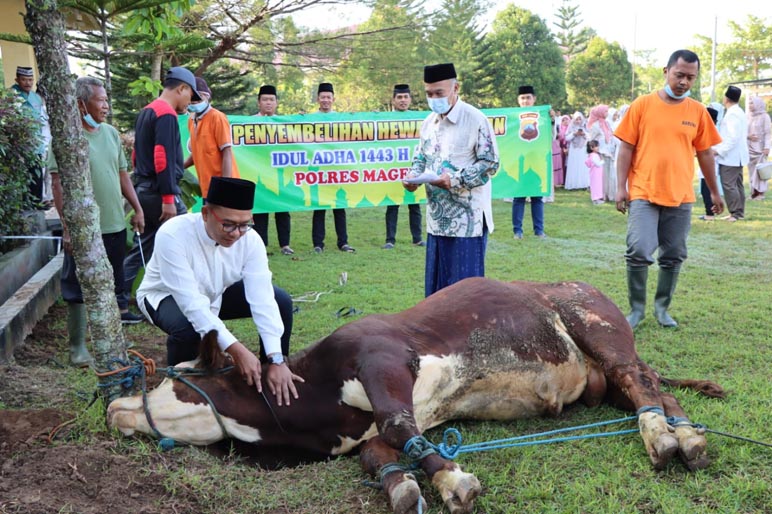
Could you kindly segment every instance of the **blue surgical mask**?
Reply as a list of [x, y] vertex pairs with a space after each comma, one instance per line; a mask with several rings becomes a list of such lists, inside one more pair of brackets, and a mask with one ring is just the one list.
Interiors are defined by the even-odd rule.
[[209, 106], [208, 102], [204, 101], [203, 101], [196, 104], [192, 104], [192, 103], [188, 105], [188, 111], [195, 114], [199, 114], [205, 111]]
[[691, 91], [689, 90], [682, 95], [679, 96], [675, 94], [670, 86], [666, 82], [664, 89], [667, 95], [673, 99], [678, 100], [680, 100], [688, 97], [691, 95]]
[[429, 107], [433, 112], [437, 114], [442, 115], [448, 112], [451, 108], [448, 97], [443, 97], [439, 98], [427, 98], [427, 100]]
[[90, 126], [90, 127], [95, 129], [99, 128], [100, 124], [100, 123], [96, 122], [96, 121], [90, 113], [86, 113], [82, 118], [85, 123]]

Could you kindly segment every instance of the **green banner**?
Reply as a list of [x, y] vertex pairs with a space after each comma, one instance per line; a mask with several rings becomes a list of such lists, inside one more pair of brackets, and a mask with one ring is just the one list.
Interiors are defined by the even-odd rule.
[[[253, 116], [230, 116], [234, 155], [242, 178], [254, 181], [257, 185], [254, 212], [276, 212], [339, 208], [366, 207], [425, 202], [424, 187], [411, 194], [402, 187], [401, 180], [409, 171], [420, 136], [420, 127], [429, 112], [409, 111], [402, 112], [318, 113], [303, 115], [263, 117]], [[492, 180], [492, 198], [550, 195], [552, 179], [552, 131], [548, 105], [528, 108], [483, 109], [496, 134], [500, 160], [499, 170]], [[180, 125], [183, 147], [187, 151], [189, 135], [186, 116], [180, 116]]]

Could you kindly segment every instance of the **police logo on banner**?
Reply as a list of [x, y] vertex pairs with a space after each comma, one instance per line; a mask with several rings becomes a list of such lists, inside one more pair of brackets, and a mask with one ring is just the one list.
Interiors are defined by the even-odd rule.
[[539, 128], [538, 123], [540, 115], [536, 112], [528, 112], [520, 114], [520, 125], [518, 133], [521, 140], [528, 142], [535, 140], [539, 137]]

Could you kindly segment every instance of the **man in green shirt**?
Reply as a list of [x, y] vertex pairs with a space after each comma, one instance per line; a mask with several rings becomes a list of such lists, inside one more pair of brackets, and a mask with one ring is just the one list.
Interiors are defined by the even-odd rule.
[[[76, 80], [76, 95], [85, 137], [89, 145], [89, 164], [94, 195], [100, 211], [100, 229], [106, 252], [113, 269], [115, 289], [123, 323], [139, 323], [143, 318], [128, 311], [128, 303], [121, 299], [125, 283], [123, 265], [126, 252], [126, 230], [123, 206], [123, 198], [135, 209], [131, 222], [134, 231], [144, 232], [144, 215], [127, 171], [127, 164], [118, 131], [104, 122], [109, 109], [106, 92], [101, 81], [90, 76]], [[70, 363], [80, 366], [89, 365], [92, 359], [85, 345], [86, 315], [81, 289], [76, 277], [75, 262], [72, 256], [69, 231], [63, 221], [63, 242], [65, 253], [61, 282], [62, 296], [68, 304], [68, 334], [70, 346]], [[53, 152], [49, 152], [48, 167], [52, 175], [52, 186], [55, 206], [62, 218], [62, 186]]]

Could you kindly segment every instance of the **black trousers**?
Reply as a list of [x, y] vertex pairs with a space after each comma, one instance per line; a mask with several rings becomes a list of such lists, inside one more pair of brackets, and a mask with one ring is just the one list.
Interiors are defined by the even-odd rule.
[[[125, 285], [123, 264], [126, 253], [126, 229], [119, 232], [101, 235], [107, 256], [113, 270], [114, 288], [118, 305], [120, 310], [127, 310], [128, 304], [123, 294]], [[82, 291], [76, 275], [76, 265], [72, 254], [66, 252], [64, 256], [60, 282], [62, 297], [67, 303], [83, 303]]]
[[[282, 248], [290, 245], [291, 221], [291, 217], [289, 212], [277, 212], [275, 215], [275, 222], [279, 244]], [[255, 230], [260, 236], [267, 248], [268, 244], [268, 237], [269, 213], [253, 214], [253, 221], [255, 225]]]
[[[151, 190], [148, 186], [141, 184], [135, 186], [138, 200], [144, 212], [145, 228], [139, 239], [139, 243], [135, 242], [134, 246], [129, 250], [124, 261], [125, 284], [122, 301], [128, 305], [133, 285], [143, 265], [142, 256], [147, 264], [153, 253], [155, 236], [162, 223], [159, 220], [162, 210], [162, 200], [160, 194]], [[185, 214], [188, 210], [179, 196], [175, 196], [175, 206], [177, 215]]]
[[[312, 241], [314, 247], [324, 248], [324, 241], [326, 233], [325, 228], [325, 216], [326, 210], [314, 210], [312, 220]], [[332, 209], [334, 218], [334, 222], [337, 239], [337, 246], [339, 249], [348, 243], [346, 216], [346, 210], [342, 209]]]
[[700, 181], [701, 194], [703, 201], [705, 209], [706, 215], [713, 216], [714, 214], [712, 210], [713, 204], [711, 196], [710, 191], [704, 178], [701, 178]]
[[[167, 362], [169, 366], [195, 359], [199, 354], [201, 337], [181, 311], [171, 295], [162, 300], [157, 309], [153, 309], [149, 302], [145, 301], [145, 307], [149, 316], [155, 325], [168, 334], [167, 339]], [[219, 317], [223, 320], [248, 318], [252, 316], [250, 307], [246, 300], [243, 281], [239, 281], [231, 286], [224, 292]], [[281, 338], [281, 350], [283, 355], [288, 355], [293, 321], [293, 309], [291, 296], [285, 291], [277, 286], [273, 286], [275, 298], [277, 302], [284, 327], [284, 332]], [[261, 343], [259, 353], [261, 362], [267, 362], [265, 350]]]
[[[413, 244], [417, 243], [423, 240], [422, 233], [422, 217], [420, 204], [408, 204], [409, 214], [409, 223]], [[385, 216], [386, 228], [386, 243], [390, 243], [394, 244], [396, 241], [396, 235], [399, 207], [399, 205], [392, 205], [387, 207]]]

